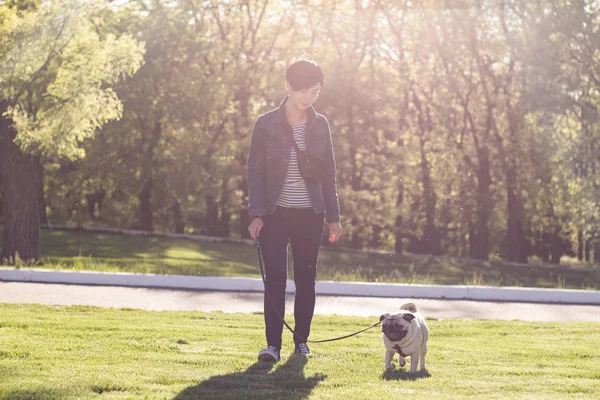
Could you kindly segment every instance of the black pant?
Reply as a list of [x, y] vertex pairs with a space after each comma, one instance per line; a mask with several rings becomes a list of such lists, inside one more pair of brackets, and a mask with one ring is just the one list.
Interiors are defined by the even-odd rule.
[[266, 284], [272, 302], [265, 295], [264, 304], [264, 313], [267, 344], [281, 349], [283, 324], [277, 315], [283, 316], [285, 312], [285, 294], [287, 275], [287, 253], [288, 243], [292, 246], [294, 281], [296, 289], [294, 306], [295, 330], [298, 336], [294, 337], [294, 344], [304, 343], [308, 338], [315, 305], [315, 283], [318, 254], [323, 232], [323, 226], [324, 216], [315, 213], [312, 208], [286, 208], [277, 206], [276, 211], [272, 214], [265, 217], [263, 229], [260, 234], [260, 241], [265, 266]]

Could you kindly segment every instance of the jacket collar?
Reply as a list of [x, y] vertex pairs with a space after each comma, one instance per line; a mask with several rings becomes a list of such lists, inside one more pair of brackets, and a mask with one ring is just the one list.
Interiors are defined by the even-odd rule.
[[[282, 101], [279, 106], [277, 112], [275, 120], [276, 124], [287, 120], [285, 112], [285, 104], [288, 99], [287, 95]], [[306, 110], [307, 116], [307, 125], [309, 126], [316, 121], [319, 117], [312, 105]]]

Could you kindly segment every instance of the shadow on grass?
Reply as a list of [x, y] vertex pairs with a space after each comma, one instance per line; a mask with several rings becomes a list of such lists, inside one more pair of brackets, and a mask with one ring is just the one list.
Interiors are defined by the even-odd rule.
[[385, 380], [396, 380], [409, 381], [413, 381], [426, 378], [431, 377], [431, 375], [427, 370], [423, 371], [419, 371], [415, 373], [411, 373], [407, 371], [395, 369], [396, 370], [386, 371], [382, 373], [381, 378]]
[[2, 395], [2, 399], [18, 400], [25, 399], [55, 399], [66, 398], [74, 395], [65, 390], [56, 389], [50, 388], [40, 388], [38, 389], [18, 389], [14, 391], [7, 392]]
[[[244, 371], [225, 375], [214, 376], [196, 385], [185, 389], [175, 397], [176, 400], [191, 399], [252, 399], [256, 398], [265, 399], [284, 399], [298, 400], [307, 399], [314, 388], [322, 381], [326, 379], [326, 375], [318, 374], [308, 378], [304, 376], [304, 367], [308, 361], [305, 357], [290, 356], [284, 364], [276, 364], [257, 362]], [[270, 372], [274, 367], [274, 371]]]

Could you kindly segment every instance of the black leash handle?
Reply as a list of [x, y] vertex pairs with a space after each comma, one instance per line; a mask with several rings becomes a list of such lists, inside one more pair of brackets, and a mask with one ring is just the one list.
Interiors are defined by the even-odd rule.
[[321, 343], [335, 341], [340, 340], [351, 337], [370, 329], [382, 323], [380, 321], [366, 328], [356, 332], [343, 336], [329, 339], [321, 340], [309, 340], [297, 334], [289, 325], [285, 320], [283, 316], [279, 313], [271, 297], [267, 285], [263, 265], [261, 248], [260, 247], [260, 242], [257, 238], [256, 242], [257, 246], [257, 256], [259, 263], [260, 270], [264, 286], [265, 294], [268, 300], [271, 304], [273, 310], [289, 331], [296, 337], [307, 343]]

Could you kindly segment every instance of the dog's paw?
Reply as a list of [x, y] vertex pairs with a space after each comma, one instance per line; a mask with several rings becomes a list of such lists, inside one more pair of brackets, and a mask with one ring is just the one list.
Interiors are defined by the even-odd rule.
[[393, 364], [387, 365], [385, 366], [386, 370], [390, 371], [395, 369], [396, 368], [395, 364], [391, 363]]
[[403, 358], [402, 358], [399, 363], [400, 365], [400, 367], [404, 367], [406, 364], [406, 360]]

